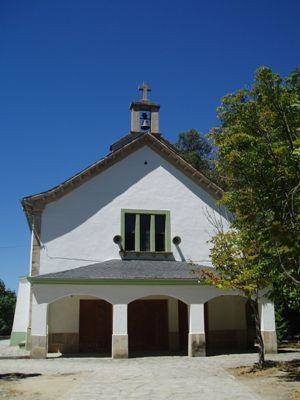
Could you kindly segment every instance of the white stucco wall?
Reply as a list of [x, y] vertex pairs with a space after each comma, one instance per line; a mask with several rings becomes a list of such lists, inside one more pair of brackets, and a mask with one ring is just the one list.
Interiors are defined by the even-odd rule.
[[46, 247], [41, 249], [40, 268], [41, 274], [64, 270], [119, 257], [118, 246], [113, 243], [113, 236], [120, 233], [120, 217], [122, 208], [131, 209], [171, 210], [171, 238], [177, 235], [182, 238], [180, 253], [172, 243], [172, 250], [176, 260], [191, 260], [203, 264], [210, 265], [208, 240], [214, 230], [207, 218], [207, 213], [214, 213], [222, 218], [226, 226], [226, 220], [220, 215], [214, 199], [201, 188], [148, 147], [145, 146], [83, 185], [60, 199], [47, 205], [42, 216], [42, 227], [41, 238]]
[[[54, 302], [58, 300], [57, 304], [62, 304], [66, 300], [67, 305], [61, 308], [61, 314], [57, 314], [58, 321], [55, 322], [55, 326], [59, 329], [59, 332], [67, 332], [75, 326], [79, 326], [79, 316], [76, 323], [71, 319], [70, 323], [62, 320], [61, 316], [70, 306], [72, 299], [69, 304], [67, 298], [72, 295], [87, 298], [91, 297], [105, 300], [116, 306], [113, 310], [119, 313], [114, 318], [116, 330], [123, 332], [125, 328], [126, 318], [124, 311], [127, 307], [126, 305], [135, 300], [148, 297], [151, 298], [160, 298], [163, 296], [168, 296], [181, 300], [190, 306], [190, 331], [193, 333], [204, 333], [204, 316], [203, 307], [206, 302], [219, 296], [226, 302], [226, 296], [237, 295], [238, 293], [227, 291], [221, 291], [215, 288], [206, 286], [164, 285], [145, 285], [66, 285], [60, 284], [58, 285], [45, 284], [41, 285], [33, 285], [33, 301], [32, 334], [37, 335], [44, 335], [48, 330], [47, 315]], [[263, 304], [260, 305], [262, 330], [275, 330], [274, 307], [269, 301], [263, 299]], [[74, 315], [77, 305], [73, 302], [74, 308], [70, 315]], [[234, 322], [235, 329], [238, 329], [238, 325]], [[239, 323], [243, 323], [243, 318], [241, 318]], [[223, 324], [221, 329], [227, 329]], [[49, 327], [50, 331], [54, 332], [53, 328]], [[226, 325], [226, 319], [222, 320]], [[59, 325], [59, 320], [63, 325]], [[227, 308], [226, 311], [231, 312]]]
[[26, 332], [29, 324], [29, 319], [30, 297], [30, 284], [26, 278], [20, 278], [18, 289], [17, 297], [17, 301], [15, 311], [12, 332]]
[[113, 307], [113, 334], [116, 335], [123, 335], [127, 334], [127, 322], [128, 324], [127, 317], [127, 304], [114, 304]]
[[202, 303], [198, 304], [191, 304], [189, 307], [189, 333], [192, 334], [205, 333], [205, 323], [204, 304]]
[[79, 333], [80, 304], [80, 300], [85, 299], [95, 299], [95, 297], [87, 296], [76, 296], [73, 295], [61, 298], [60, 298], [48, 305], [48, 333]]
[[204, 303], [213, 298], [222, 295], [233, 295], [238, 293], [230, 291], [222, 291], [212, 287], [196, 285], [70, 285], [60, 284], [56, 285], [50, 284], [44, 284], [40, 285], [34, 284], [32, 287], [33, 293], [37, 303], [42, 304], [49, 304], [61, 298], [73, 295], [86, 296], [90, 296], [105, 300], [113, 304], [128, 304], [132, 301], [150, 296], [168, 296], [176, 298], [188, 304], [197, 304]]
[[[238, 296], [220, 296], [211, 300], [208, 304], [208, 312], [209, 330], [240, 329], [247, 329], [246, 320], [245, 307], [246, 299]], [[80, 299], [93, 299], [96, 297], [84, 296], [71, 296], [61, 298], [48, 305], [48, 333], [74, 333], [79, 332], [79, 315]], [[168, 309], [169, 327], [170, 331], [174, 332], [178, 331], [178, 300], [174, 298], [169, 298], [162, 295], [150, 295], [142, 299], [164, 299], [168, 298]], [[127, 329], [127, 322], [126, 312], [122, 311], [128, 306], [125, 304], [115, 304], [114, 309], [114, 326], [118, 328], [119, 334]], [[266, 329], [274, 319], [273, 316], [272, 304], [268, 303], [263, 305], [265, 314], [263, 330], [270, 330], [274, 330], [274, 325], [270, 326], [270, 329]], [[195, 314], [199, 311], [195, 309]], [[184, 292], [188, 291], [185, 288]]]
[[55, 302], [49, 305], [48, 312], [48, 329], [49, 333], [73, 333], [79, 331], [79, 298], [75, 296], [71, 297], [67, 297], [62, 299], [59, 299]]
[[276, 328], [274, 314], [275, 316], [274, 304], [270, 301], [267, 299], [262, 299], [261, 303], [259, 305], [259, 311], [261, 323], [261, 330], [264, 331], [275, 331]]

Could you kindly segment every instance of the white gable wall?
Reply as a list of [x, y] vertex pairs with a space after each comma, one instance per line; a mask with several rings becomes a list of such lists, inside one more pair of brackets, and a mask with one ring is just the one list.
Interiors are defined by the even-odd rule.
[[213, 232], [213, 228], [207, 218], [207, 214], [214, 214], [221, 218], [226, 227], [226, 220], [221, 216], [213, 198], [205, 191], [147, 146], [145, 146], [135, 152], [62, 198], [46, 206], [42, 216], [42, 227], [41, 238], [46, 247], [41, 249], [40, 272], [42, 274], [74, 268], [114, 258], [120, 258], [118, 246], [112, 240], [115, 235], [120, 234], [121, 224], [121, 209], [171, 210], [171, 237], [180, 236], [182, 240], [179, 252], [172, 243], [172, 250], [176, 260], [192, 260], [199, 263], [209, 265], [209, 251], [210, 245], [208, 241]]

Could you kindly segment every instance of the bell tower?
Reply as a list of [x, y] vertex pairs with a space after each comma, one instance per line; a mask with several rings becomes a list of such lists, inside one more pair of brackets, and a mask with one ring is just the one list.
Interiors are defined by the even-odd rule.
[[156, 134], [160, 133], [159, 132], [159, 113], [160, 105], [152, 103], [148, 98], [148, 94], [151, 90], [145, 82], [138, 88], [142, 93], [142, 97], [139, 101], [135, 101], [131, 103], [130, 107], [131, 115], [131, 133], [148, 132]]

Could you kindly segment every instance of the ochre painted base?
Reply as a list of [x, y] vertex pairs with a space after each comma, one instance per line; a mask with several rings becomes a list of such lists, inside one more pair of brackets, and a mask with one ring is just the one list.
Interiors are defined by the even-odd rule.
[[212, 351], [217, 351], [222, 349], [233, 350], [247, 350], [247, 330], [231, 329], [233, 330], [209, 330], [207, 333], [207, 341], [209, 345], [208, 348]]
[[112, 335], [112, 357], [115, 358], [128, 358], [128, 335], [114, 335], [116, 334]]
[[49, 339], [49, 346], [48, 351], [51, 352], [57, 353], [58, 352], [65, 354], [76, 353], [78, 352], [79, 334], [77, 333], [51, 333], [48, 335]]
[[261, 331], [263, 340], [264, 341], [265, 351], [266, 354], [272, 354], [277, 353], [277, 338], [276, 331]]
[[188, 345], [188, 356], [191, 357], [199, 357], [206, 356], [206, 351], [205, 334], [200, 334], [189, 334]]
[[47, 336], [38, 336], [32, 335], [31, 338], [31, 347], [30, 354], [31, 358], [39, 359], [46, 358], [47, 356]]

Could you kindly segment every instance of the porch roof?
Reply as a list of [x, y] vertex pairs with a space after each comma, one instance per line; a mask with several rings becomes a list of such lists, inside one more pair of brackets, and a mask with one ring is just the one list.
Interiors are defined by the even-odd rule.
[[44, 274], [29, 278], [30, 281], [37, 283], [44, 283], [58, 281], [65, 282], [78, 281], [91, 281], [100, 280], [104, 281], [141, 280], [163, 280], [194, 281], [198, 279], [193, 269], [206, 268], [212, 268], [198, 265], [193, 267], [189, 262], [167, 261], [139, 260], [123, 260], [113, 259], [110, 260], [81, 267], [75, 268], [53, 273]]

